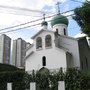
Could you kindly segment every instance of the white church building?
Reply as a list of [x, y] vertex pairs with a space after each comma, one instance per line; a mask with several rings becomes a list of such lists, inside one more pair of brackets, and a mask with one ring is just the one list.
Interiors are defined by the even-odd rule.
[[48, 27], [48, 23], [45, 21], [44, 20], [41, 24], [43, 28], [37, 33], [32, 37], [33, 41], [33, 44], [27, 48], [26, 52], [25, 63], [25, 71], [30, 72], [33, 70], [39, 70], [43, 68], [43, 67], [48, 69], [49, 70], [59, 70], [60, 68], [61, 67], [65, 69], [69, 68], [74, 67], [78, 68], [82, 70], [83, 69], [90, 69], [90, 48], [87, 42], [86, 37], [75, 38], [68, 36], [68, 32], [67, 28], [69, 23], [67, 18], [64, 16], [60, 14], [58, 14], [51, 20], [52, 30], [48, 30], [47, 27]]

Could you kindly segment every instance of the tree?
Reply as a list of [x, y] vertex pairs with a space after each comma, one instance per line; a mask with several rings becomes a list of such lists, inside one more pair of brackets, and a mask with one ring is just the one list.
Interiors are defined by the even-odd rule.
[[83, 5], [82, 6], [77, 8], [74, 10], [75, 16], [73, 18], [78, 24], [81, 28], [81, 31], [86, 34], [90, 37], [90, 3], [85, 3], [87, 2], [83, 3]]
[[90, 4], [90, 1], [86, 0], [86, 2]]

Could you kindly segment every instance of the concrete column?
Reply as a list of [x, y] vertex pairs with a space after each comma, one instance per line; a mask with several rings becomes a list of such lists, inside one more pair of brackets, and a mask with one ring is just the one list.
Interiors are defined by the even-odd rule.
[[12, 83], [7, 83], [7, 90], [12, 90]]
[[58, 90], [65, 90], [65, 82], [63, 81], [58, 81]]
[[36, 83], [35, 82], [31, 82], [30, 85], [30, 90], [36, 90]]

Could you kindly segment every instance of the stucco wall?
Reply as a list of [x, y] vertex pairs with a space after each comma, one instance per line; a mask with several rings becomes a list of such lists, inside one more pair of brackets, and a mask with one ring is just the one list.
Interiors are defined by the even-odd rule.
[[34, 69], [35, 70], [40, 70], [38, 69], [42, 68], [42, 57], [45, 56], [46, 58], [46, 67], [49, 69], [57, 69], [61, 67], [66, 68], [67, 67], [66, 62], [66, 53], [62, 50], [58, 50], [58, 48], [56, 48], [56, 50], [52, 48], [50, 49], [45, 50], [34, 52], [28, 59], [27, 57], [26, 66], [26, 71], [30, 71]]
[[79, 51], [78, 40], [76, 39], [64, 36], [59, 36], [59, 43], [61, 47], [66, 48], [69, 52], [70, 53], [72, 54], [72, 58], [73, 62], [72, 60], [73, 63], [73, 65], [72, 63], [73, 67], [77, 67], [80, 68], [80, 58]]
[[64, 28], [67, 36], [68, 36], [68, 34], [67, 25], [63, 24], [57, 24], [53, 26], [53, 30], [55, 33], [56, 29], [58, 29], [58, 33], [61, 35], [64, 35]]
[[[34, 53], [26, 59], [26, 66], [25, 70], [28, 71], [30, 71], [34, 69], [35, 70], [39, 70], [42, 66], [42, 57], [45, 56], [46, 58], [46, 67], [49, 69], [59, 69], [60, 67], [67, 68], [66, 59], [66, 52], [63, 50], [56, 47], [55, 46], [55, 40], [54, 33], [50, 32], [43, 31], [43, 32], [39, 34], [39, 35], [35, 37], [34, 42], [34, 46], [30, 49], [27, 51], [26, 55], [30, 55], [28, 54], [32, 51], [34, 51]], [[52, 37], [52, 46], [48, 48], [45, 47], [45, 36], [48, 35], [49, 33]], [[38, 37], [42, 37], [42, 45], [43, 45], [42, 49], [38, 50], [36, 50], [36, 38]]]

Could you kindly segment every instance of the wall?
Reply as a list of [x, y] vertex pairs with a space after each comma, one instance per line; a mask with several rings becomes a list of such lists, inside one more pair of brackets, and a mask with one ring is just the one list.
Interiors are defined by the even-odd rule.
[[86, 69], [84, 70], [89, 69], [90, 69], [90, 48], [85, 37], [81, 37], [83, 38], [79, 38], [79, 44], [80, 56], [80, 60], [81, 66], [80, 64], [81, 69]]
[[[55, 47], [55, 42], [54, 44], [55, 40], [54, 33], [49, 31], [45, 32], [47, 31], [44, 31], [38, 35], [39, 38], [39, 36], [42, 37], [42, 45], [43, 45], [42, 49], [38, 50], [36, 50], [36, 41], [37, 35], [34, 40], [34, 46], [30, 49], [28, 50], [26, 54], [29, 55], [30, 52], [33, 51], [34, 51], [34, 53], [26, 59], [26, 66], [25, 70], [28, 71], [34, 70], [32, 69], [39, 70], [41, 67], [42, 69], [42, 57], [45, 56], [46, 56], [46, 68], [51, 69], [59, 69], [60, 67], [67, 68], [66, 59], [66, 52], [62, 49], [58, 49], [60, 48]], [[45, 37], [48, 33], [49, 34], [52, 36], [52, 47], [46, 48], [45, 45]]]
[[55, 33], [56, 29], [58, 29], [58, 33], [61, 35], [64, 35], [64, 28], [66, 32], [67, 37], [68, 35], [67, 25], [63, 24], [57, 24], [53, 26], [53, 30]]
[[80, 60], [79, 49], [78, 40], [71, 37], [65, 36], [60, 35], [58, 38], [59, 38], [59, 43], [60, 47], [66, 48], [67, 49], [70, 54], [71, 52], [73, 62], [72, 60], [73, 63], [72, 66], [75, 67], [81, 68], [80, 67]]
[[7, 36], [4, 34], [3, 33], [0, 37], [0, 63], [3, 63], [10, 64], [10, 53], [11, 43], [11, 39]]

